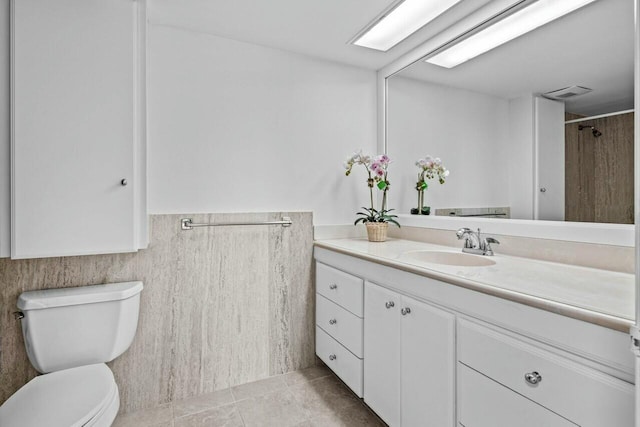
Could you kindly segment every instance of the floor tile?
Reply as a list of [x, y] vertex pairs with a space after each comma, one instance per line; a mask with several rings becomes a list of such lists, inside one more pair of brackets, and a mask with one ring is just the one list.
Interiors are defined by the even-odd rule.
[[153, 409], [129, 413], [117, 418], [113, 427], [298, 427], [385, 427], [384, 423], [333, 374], [326, 366], [322, 365], [251, 383], [228, 389], [202, 395], [169, 404], [165, 404]]
[[231, 390], [236, 401], [240, 401], [245, 399], [263, 395], [275, 391], [285, 389], [287, 386], [282, 376], [277, 376], [234, 387]]
[[307, 413], [307, 416], [312, 420], [319, 417], [329, 415], [343, 408], [357, 404], [361, 404], [361, 402], [342, 382], [332, 375], [330, 376], [307, 382], [294, 385], [289, 388]]
[[291, 391], [285, 389], [263, 395], [243, 400], [236, 404], [246, 427], [292, 427], [297, 426], [308, 420], [306, 413], [300, 404], [294, 397]]
[[331, 372], [328, 367], [324, 366], [315, 366], [308, 368], [291, 372], [283, 375], [283, 378], [288, 385], [293, 385], [302, 382], [307, 382], [313, 380], [331, 375]]
[[137, 411], [118, 416], [111, 427], [163, 427], [172, 425], [173, 413], [171, 404], [167, 403], [152, 409]]
[[243, 427], [244, 425], [236, 405], [232, 403], [203, 411], [175, 419], [175, 427]]
[[311, 424], [312, 427], [383, 427], [386, 425], [376, 416], [362, 403], [358, 403], [332, 412], [328, 412], [324, 415], [312, 419]]
[[226, 389], [197, 396], [183, 400], [174, 402], [173, 409], [174, 417], [177, 418], [225, 405], [235, 402], [230, 389]]

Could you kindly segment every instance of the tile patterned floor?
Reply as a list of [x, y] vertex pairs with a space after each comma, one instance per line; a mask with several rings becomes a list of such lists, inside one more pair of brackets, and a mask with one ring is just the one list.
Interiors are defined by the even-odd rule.
[[288, 427], [384, 427], [385, 425], [325, 366], [318, 366], [250, 383], [181, 401], [163, 405], [158, 408], [130, 413], [117, 418], [113, 427]]

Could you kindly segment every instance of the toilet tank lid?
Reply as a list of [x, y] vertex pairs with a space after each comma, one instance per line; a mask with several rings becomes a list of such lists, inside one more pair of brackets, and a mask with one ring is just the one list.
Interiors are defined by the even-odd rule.
[[123, 300], [139, 294], [143, 288], [143, 284], [140, 280], [139, 281], [125, 282], [67, 288], [38, 290], [25, 292], [20, 295], [18, 299], [17, 306], [20, 310], [33, 310], [74, 305]]

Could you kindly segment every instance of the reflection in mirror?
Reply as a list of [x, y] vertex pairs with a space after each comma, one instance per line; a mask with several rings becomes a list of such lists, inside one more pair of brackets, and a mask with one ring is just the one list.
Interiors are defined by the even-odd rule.
[[503, 218], [618, 223], [634, 223], [633, 117], [634, 67], [633, 59], [634, 43], [633, 0], [597, 0], [591, 4], [459, 65], [447, 68], [425, 62], [429, 56], [387, 79], [387, 151], [404, 173], [394, 181], [394, 203], [401, 213], [418, 212], [417, 180], [422, 169], [413, 165], [427, 156], [439, 157], [451, 172], [442, 186], [437, 179], [427, 180], [428, 187], [424, 192], [424, 206], [429, 206], [431, 215], [496, 217]]

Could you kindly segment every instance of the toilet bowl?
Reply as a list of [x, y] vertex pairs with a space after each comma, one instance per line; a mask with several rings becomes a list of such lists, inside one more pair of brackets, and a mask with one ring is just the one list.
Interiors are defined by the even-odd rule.
[[17, 426], [32, 427], [55, 426], [110, 426], [116, 416], [119, 406], [118, 388], [111, 372], [105, 364], [95, 364], [60, 371], [36, 377], [11, 396], [0, 408], [0, 426]]
[[109, 427], [113, 422], [119, 410], [119, 392], [113, 374], [105, 363], [116, 358], [130, 346], [137, 327], [141, 281], [22, 293], [17, 304], [24, 316], [22, 320], [23, 335], [30, 362], [42, 375], [35, 377], [10, 397], [0, 408], [0, 426], [5, 427]]

